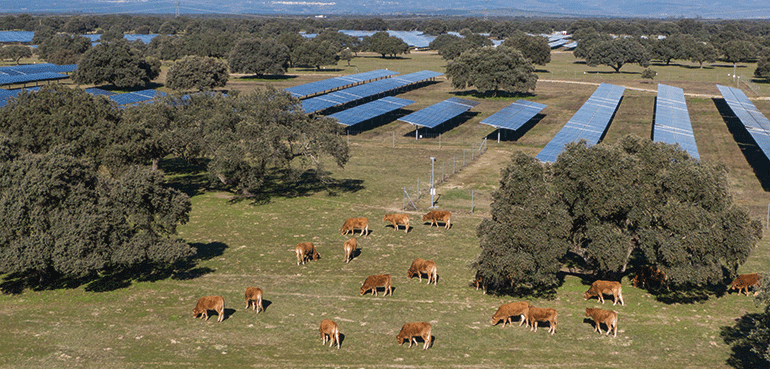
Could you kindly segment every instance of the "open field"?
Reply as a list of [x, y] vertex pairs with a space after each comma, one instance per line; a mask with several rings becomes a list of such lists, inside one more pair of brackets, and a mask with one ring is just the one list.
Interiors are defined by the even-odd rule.
[[[479, 100], [480, 104], [450, 129], [432, 132], [431, 138], [415, 140], [413, 126], [393, 120], [379, 122], [360, 132], [350, 133], [351, 161], [344, 169], [329, 166], [338, 185], [328, 190], [308, 190], [292, 197], [275, 196], [267, 203], [231, 202], [229, 193], [209, 191], [195, 194], [190, 222], [180, 228], [180, 235], [199, 250], [198, 263], [167, 278], [111, 285], [103, 281], [71, 288], [0, 295], [0, 366], [9, 368], [40, 367], [184, 367], [379, 368], [449, 367], [726, 368], [733, 352], [719, 334], [744, 314], [760, 312], [751, 298], [734, 294], [694, 297], [693, 302], [665, 303], [623, 279], [625, 306], [603, 306], [620, 313], [617, 339], [598, 335], [583, 314], [585, 308], [601, 306], [595, 299], [583, 301], [588, 281], [575, 274], [565, 272], [564, 283], [552, 299], [529, 299], [532, 305], [558, 309], [558, 331], [551, 337], [543, 327], [534, 333], [523, 327], [490, 326], [489, 319], [500, 304], [522, 299], [484, 294], [470, 286], [473, 276], [467, 266], [477, 254], [476, 225], [487, 215], [492, 191], [496, 188], [500, 170], [515, 150], [534, 155], [549, 141], [602, 81], [629, 87], [605, 139], [612, 142], [629, 133], [650, 137], [657, 82], [684, 88], [702, 160], [723, 163], [728, 169], [734, 199], [764, 221], [769, 203], [766, 163], [755, 159], [746, 145], [739, 144], [718, 110], [718, 92], [714, 84], [733, 67], [694, 68], [678, 66], [652, 66], [660, 73], [653, 83], [642, 82], [634, 66], [623, 67], [621, 75], [576, 63], [571, 53], [554, 53], [552, 63], [542, 68], [536, 92], [524, 98], [548, 105], [538, 123], [518, 137], [505, 136], [499, 144], [493, 128], [477, 123], [518, 98], [479, 98], [470, 92], [454, 90], [446, 79], [397, 96], [416, 101], [401, 114], [414, 111], [453, 96]], [[273, 80], [232, 79], [229, 89], [246, 91], [265, 85], [285, 87], [339, 75], [384, 68], [406, 73], [427, 69], [443, 72], [444, 62], [433, 53], [413, 53], [391, 61], [364, 55], [332, 72], [290, 71], [289, 77]], [[453, 211], [452, 229], [432, 228], [420, 221], [431, 200], [424, 193], [430, 178], [430, 157], [436, 157], [435, 176], [444, 180], [438, 187], [438, 208]], [[342, 244], [348, 237], [338, 233], [345, 217], [369, 217], [371, 235], [359, 238], [360, 254], [349, 265], [343, 262]], [[428, 351], [396, 345], [395, 337], [403, 323], [422, 320], [433, 324], [434, 344]], [[226, 319], [220, 323], [193, 319], [190, 314], [198, 297], [221, 294], [226, 300]], [[395, 290], [393, 296], [359, 296], [359, 287], [367, 275], [391, 273]], [[420, 209], [407, 211], [412, 217], [410, 233], [396, 232], [381, 218], [385, 213], [402, 211], [405, 188]], [[416, 257], [435, 260], [438, 266], [438, 287], [405, 277], [411, 262]], [[344, 337], [341, 350], [322, 346], [318, 330], [321, 319], [335, 319]], [[770, 271], [770, 241], [764, 238], [740, 272]], [[249, 285], [263, 288], [267, 311], [258, 314], [245, 309], [244, 292]], [[304, 240], [313, 242], [323, 258], [297, 267], [293, 247]], [[764, 114], [770, 114], [770, 100], [756, 99], [755, 104]], [[487, 136], [487, 150], [481, 155], [474, 151]]]

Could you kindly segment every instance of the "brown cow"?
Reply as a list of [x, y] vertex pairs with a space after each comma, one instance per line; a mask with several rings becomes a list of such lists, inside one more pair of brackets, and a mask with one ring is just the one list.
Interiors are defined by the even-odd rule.
[[438, 222], [445, 222], [445, 229], [449, 229], [451, 225], [451, 213], [448, 211], [434, 210], [429, 212], [422, 217], [422, 222], [431, 221], [431, 228], [435, 224], [438, 228]]
[[345, 263], [349, 263], [352, 259], [354, 253], [357, 248], [357, 238], [353, 237], [344, 242], [344, 245]]
[[338, 324], [333, 321], [328, 319], [325, 319], [321, 322], [319, 330], [323, 341], [322, 344], [324, 346], [327, 341], [327, 335], [330, 342], [330, 347], [332, 347], [336, 341], [337, 344], [337, 348], [340, 349], [339, 327]]
[[360, 295], [364, 295], [367, 291], [372, 290], [374, 295], [377, 296], [378, 294], [377, 287], [384, 286], [386, 291], [384, 296], [388, 296], [389, 292], [392, 297], [391, 277], [388, 273], [383, 275], [372, 275], [366, 278], [366, 279], [360, 290]]
[[252, 287], [248, 287], [245, 292], [245, 298], [247, 302], [245, 309], [247, 309], [252, 306], [258, 313], [264, 310], [262, 302], [263, 302], [263, 292], [260, 288]]
[[196, 307], [192, 310], [194, 319], [195, 318], [202, 314], [201, 318], [209, 319], [208, 310], [213, 310], [217, 312], [218, 316], [218, 322], [221, 322], [224, 318], [224, 301], [223, 297], [219, 296], [206, 296], [200, 298], [197, 302]]
[[728, 291], [730, 291], [737, 288], [739, 295], [743, 289], [747, 297], [749, 288], [750, 287], [759, 287], [761, 282], [761, 276], [757, 273], [753, 273], [749, 274], [743, 274], [739, 275], [734, 281], [732, 281]]
[[422, 274], [426, 274], [428, 278], [428, 284], [430, 284], [432, 279], [434, 281], [434, 285], [437, 285], [437, 268], [435, 262], [431, 260], [426, 260], [419, 258], [413, 260], [407, 274], [410, 280], [415, 276], [418, 276], [421, 282], [422, 278]]
[[320, 256], [311, 242], [301, 242], [296, 245], [295, 250], [297, 261], [297, 265], [304, 264], [309, 260], [316, 260], [320, 259]]
[[480, 287], [483, 291], [483, 295], [487, 293], [487, 285], [485, 280], [478, 270], [477, 272], [474, 279], [474, 284], [477, 291]]
[[340, 231], [343, 236], [350, 232], [355, 234], [355, 229], [361, 229], [361, 235], [363, 236], [365, 232], [368, 236], [368, 219], [364, 217], [359, 218], [350, 218], [345, 221]]
[[535, 307], [530, 305], [528, 311], [527, 316], [527, 320], [531, 327], [531, 331], [537, 332], [538, 322], [544, 321], [548, 321], [550, 326], [549, 331], [552, 335], [555, 333], [557, 325], [557, 311], [552, 308], [541, 308]]
[[515, 316], [520, 316], [520, 322], [519, 327], [527, 322], [527, 317], [530, 304], [526, 301], [522, 301], [524, 302], [508, 303], [504, 304], [499, 307], [496, 313], [492, 316], [491, 323], [492, 325], [496, 325], [500, 320], [503, 320], [503, 329], [507, 323], [511, 324], [511, 318]]
[[399, 224], [405, 224], [405, 233], [408, 233], [409, 228], [410, 216], [407, 214], [387, 214], [383, 217], [383, 221], [387, 221], [391, 222], [396, 232], [399, 228]]
[[586, 308], [585, 317], [589, 317], [593, 319], [595, 323], [595, 330], [602, 334], [601, 328], [601, 324], [605, 324], [607, 327], [607, 335], [609, 335], [611, 331], [614, 331], [613, 336], [616, 337], [617, 329], [618, 313], [614, 311], [607, 310], [596, 308]]
[[432, 340], [432, 326], [426, 322], [410, 322], [403, 325], [401, 330], [397, 336], [398, 345], [402, 345], [405, 339], [409, 340], [409, 349], [414, 342], [416, 345], [416, 337], [421, 337], [424, 341], [423, 349], [425, 350], [429, 348]]
[[631, 281], [633, 286], [637, 288], [658, 288], [666, 284], [667, 277], [663, 271], [657, 267], [648, 265], [640, 268], [635, 274]]
[[584, 293], [584, 299], [587, 300], [593, 296], [597, 296], [599, 301], [604, 304], [604, 294], [613, 295], [613, 305], [620, 301], [621, 305], [624, 305], [622, 294], [622, 288], [620, 282], [612, 281], [597, 280], [593, 282], [589, 290]]

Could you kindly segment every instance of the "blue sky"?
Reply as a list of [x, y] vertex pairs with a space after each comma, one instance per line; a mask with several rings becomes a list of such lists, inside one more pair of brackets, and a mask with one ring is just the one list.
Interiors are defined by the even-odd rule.
[[154, 13], [172, 14], [178, 10], [184, 14], [305, 14], [309, 15], [336, 14], [361, 14], [385, 16], [399, 14], [450, 14], [462, 16], [529, 15], [635, 17], [670, 18], [745, 19], [770, 18], [770, 0], [738, 0], [734, 1], [714, 0], [591, 0], [521, 0], [517, 1], [487, 0], [445, 0], [439, 1], [373, 0], [362, 2], [358, 0], [228, 0], [223, 1], [185, 0], [52, 0], [0, 0], [0, 12], [5, 13], [92, 13], [96, 14], [115, 13], [147, 14]]

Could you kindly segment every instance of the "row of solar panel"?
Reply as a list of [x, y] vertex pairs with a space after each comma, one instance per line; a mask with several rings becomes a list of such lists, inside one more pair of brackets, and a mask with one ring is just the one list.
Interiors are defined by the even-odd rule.
[[685, 100], [684, 93], [681, 88], [659, 84], [656, 102], [655, 117], [655, 123], [653, 129], [653, 140], [657, 142], [663, 142], [669, 144], [677, 144], [686, 151], [693, 157], [699, 160], [700, 158]]
[[740, 120], [765, 156], [770, 160], [770, 122], [755, 106], [740, 89], [717, 85], [717, 87], [720, 91], [726, 102], [736, 116]]
[[567, 143], [574, 142], [585, 139], [589, 145], [596, 145], [604, 134], [624, 92], [625, 87], [602, 83], [577, 112], [545, 147], [540, 151], [536, 157], [543, 162], [554, 162]]
[[387, 77], [398, 74], [399, 73], [387, 70], [375, 70], [367, 72], [332, 78], [296, 86], [290, 87], [286, 89], [292, 95], [301, 99], [310, 96], [338, 89], [352, 86], [361, 83]]

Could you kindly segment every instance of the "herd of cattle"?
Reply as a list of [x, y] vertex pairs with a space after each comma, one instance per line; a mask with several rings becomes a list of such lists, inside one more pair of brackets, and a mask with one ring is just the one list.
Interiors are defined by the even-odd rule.
[[[536, 332], [540, 322], [548, 322], [550, 335], [556, 333], [558, 312], [553, 308], [542, 308], [531, 305], [526, 301], [502, 304], [492, 317], [491, 324], [496, 325], [502, 320], [502, 327], [512, 323], [512, 319], [519, 317], [519, 326], [526, 324], [531, 330]], [[426, 322], [410, 322], [403, 325], [397, 337], [397, 341], [401, 346], [406, 339], [410, 348], [419, 336], [424, 342], [423, 349], [431, 348], [432, 336], [432, 325]], [[613, 306], [619, 302], [624, 307], [621, 282], [596, 280], [584, 294], [585, 300], [595, 297], [604, 305], [604, 295], [613, 295]], [[585, 308], [585, 317], [594, 320], [594, 331], [603, 334], [601, 325], [607, 326], [607, 336], [612, 332], [615, 338], [617, 334], [618, 313], [613, 310], [607, 310], [596, 308]], [[206, 296], [199, 299], [193, 311], [193, 316], [208, 319], [208, 312], [212, 310], [217, 313], [219, 323], [225, 316], [223, 296]], [[416, 257], [412, 263], [407, 273], [408, 278], [419, 277], [421, 283], [423, 274], [427, 276], [428, 285], [432, 282], [437, 285], [438, 276], [436, 262]], [[378, 296], [378, 288], [383, 287], [385, 291], [384, 297], [392, 294], [391, 274], [369, 275], [360, 288], [361, 297], [371, 290], [373, 296]], [[660, 269], [647, 267], [639, 270], [631, 282], [636, 287], [645, 288], [656, 284], [661, 285], [665, 283], [665, 275]], [[330, 341], [330, 348], [336, 344], [340, 348], [339, 327], [337, 323], [325, 318], [321, 323], [319, 330], [323, 345]], [[749, 287], [759, 287], [761, 276], [756, 273], [739, 275], [730, 285], [730, 290], [737, 289], [740, 295], [743, 290], [748, 297]], [[311, 242], [299, 242], [295, 248], [297, 266], [312, 260], [317, 260], [321, 257]], [[361, 237], [369, 234], [369, 223], [367, 218], [350, 218], [345, 221], [339, 232], [344, 235], [360, 230]], [[263, 292], [260, 288], [248, 287], [245, 293], [246, 309], [253, 308], [258, 313], [264, 310], [263, 303]], [[446, 230], [451, 227], [451, 212], [435, 210], [429, 212], [422, 217], [423, 222], [429, 222], [437, 227], [439, 222], [444, 222]], [[403, 223], [408, 234], [410, 218], [409, 214], [385, 214], [383, 221], [391, 222], [397, 232]], [[352, 237], [343, 243], [345, 264], [350, 262], [357, 248], [357, 237]], [[476, 281], [476, 289], [483, 287], [486, 294], [486, 286], [477, 274]]]

